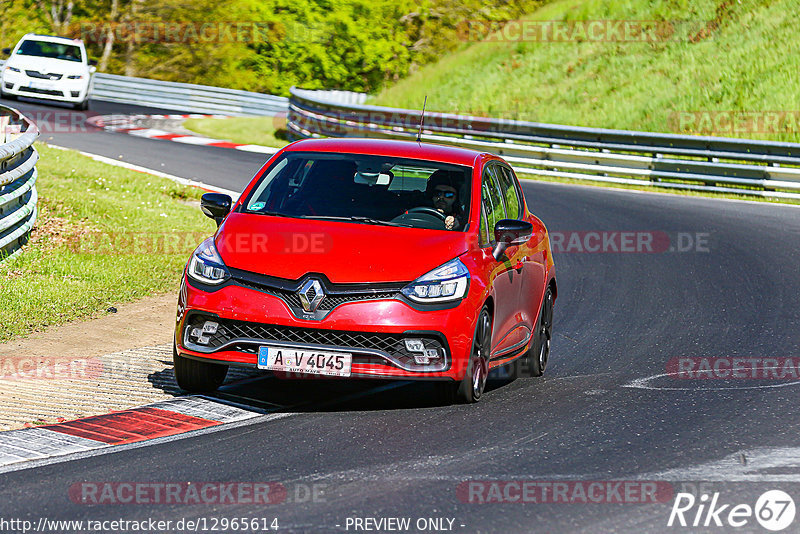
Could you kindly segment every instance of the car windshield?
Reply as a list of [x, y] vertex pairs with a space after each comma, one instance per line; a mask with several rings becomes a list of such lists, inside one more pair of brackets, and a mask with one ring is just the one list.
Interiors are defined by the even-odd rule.
[[264, 172], [244, 205], [245, 212], [301, 218], [312, 218], [362, 223], [457, 231], [466, 231], [469, 211], [471, 167], [436, 162], [367, 155], [296, 152], [287, 152]]
[[78, 62], [82, 62], [80, 46], [43, 41], [25, 40], [20, 46], [16, 53], [18, 55], [41, 57], [57, 59]]

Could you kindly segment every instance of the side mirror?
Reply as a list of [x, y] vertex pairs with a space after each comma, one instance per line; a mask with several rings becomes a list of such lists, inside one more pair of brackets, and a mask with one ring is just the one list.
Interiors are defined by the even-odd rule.
[[3, 48], [2, 50], [2, 54], [7, 56], [11, 54], [11, 48]]
[[503, 255], [508, 246], [521, 244], [529, 240], [533, 233], [533, 225], [526, 221], [510, 219], [504, 219], [497, 222], [494, 229], [494, 233], [496, 246], [493, 252], [493, 256], [498, 262]]
[[205, 193], [201, 198], [201, 209], [204, 214], [210, 218], [214, 219], [218, 226], [231, 210], [232, 200], [230, 196], [218, 193]]
[[94, 66], [90, 66], [89, 69], [89, 73], [91, 74], [95, 74], [97, 70], [98, 69]]

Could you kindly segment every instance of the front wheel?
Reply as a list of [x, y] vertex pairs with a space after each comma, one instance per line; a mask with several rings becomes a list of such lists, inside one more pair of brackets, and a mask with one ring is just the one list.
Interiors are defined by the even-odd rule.
[[482, 396], [485, 388], [489, 372], [489, 363], [491, 343], [492, 327], [491, 317], [487, 308], [483, 307], [477, 322], [469, 364], [464, 377], [457, 387], [455, 394], [455, 400], [460, 403], [469, 404], [478, 402]]
[[552, 291], [549, 287], [545, 293], [542, 304], [542, 308], [536, 328], [534, 342], [527, 355], [528, 362], [531, 376], [538, 377], [543, 375], [545, 371], [549, 357], [552, 337], [552, 325], [554, 300]]
[[174, 374], [178, 385], [181, 389], [191, 393], [211, 392], [216, 390], [224, 381], [228, 369], [227, 365], [216, 364], [192, 359], [181, 356], [177, 353], [176, 347], [173, 345]]

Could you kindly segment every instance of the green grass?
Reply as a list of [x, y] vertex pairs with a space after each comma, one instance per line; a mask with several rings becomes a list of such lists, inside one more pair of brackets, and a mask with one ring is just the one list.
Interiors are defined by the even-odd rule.
[[[205, 237], [213, 233], [215, 224], [200, 213], [197, 201], [202, 191], [161, 178], [99, 163], [74, 152], [60, 150], [37, 144], [41, 158], [38, 164], [39, 219], [30, 241], [21, 254], [0, 265], [0, 342], [57, 324], [103, 312], [111, 305], [169, 291], [177, 291], [181, 270], [193, 248]], [[153, 236], [161, 239], [153, 245]]]
[[[705, 37], [693, 43], [686, 39], [658, 43], [588, 42], [474, 42], [379, 93], [368, 103], [419, 109], [425, 96], [430, 110], [573, 125], [653, 131], [677, 131], [676, 111], [800, 111], [800, 93], [797, 89], [797, 74], [800, 70], [800, 25], [796, 24], [799, 0], [738, 0], [734, 1], [710, 0], [624, 0], [616, 3], [597, 0], [558, 0], [529, 15], [534, 20], [660, 20], [717, 21]], [[782, 134], [719, 131], [720, 135], [792, 141], [800, 141], [797, 126]], [[692, 133], [688, 127], [681, 133]]]
[[224, 119], [208, 118], [186, 120], [183, 126], [191, 131], [210, 138], [229, 140], [238, 143], [252, 144], [280, 148], [288, 144], [284, 131], [285, 119], [278, 117], [233, 117]]

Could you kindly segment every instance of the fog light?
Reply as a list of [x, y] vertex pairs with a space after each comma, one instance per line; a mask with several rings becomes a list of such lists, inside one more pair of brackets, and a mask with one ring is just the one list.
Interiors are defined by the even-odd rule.
[[212, 335], [216, 333], [218, 329], [218, 323], [211, 321], [206, 321], [203, 326], [202, 331], [205, 334], [212, 334]]
[[408, 352], [417, 353], [423, 353], [425, 350], [424, 344], [421, 339], [411, 338], [409, 339], [405, 339], [405, 345]]
[[208, 345], [210, 341], [210, 337], [204, 334], [213, 334], [217, 332], [218, 324], [210, 321], [206, 321], [202, 328], [194, 327], [191, 330], [189, 336], [190, 340], [199, 345]]
[[414, 357], [415, 363], [421, 365], [425, 365], [430, 363], [430, 359], [428, 356], [424, 355], [415, 354]]
[[435, 349], [426, 349], [425, 352], [426, 357], [430, 359], [436, 359], [440, 358], [439, 350]]

